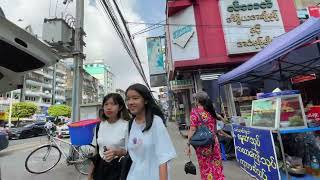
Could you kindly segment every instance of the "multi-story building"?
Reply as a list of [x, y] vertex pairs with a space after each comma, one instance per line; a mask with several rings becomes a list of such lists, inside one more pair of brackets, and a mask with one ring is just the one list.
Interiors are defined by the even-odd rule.
[[[93, 103], [102, 102], [104, 95], [104, 87], [99, 81], [99, 80], [83, 70], [82, 73], [83, 77], [82, 86], [82, 100], [81, 104], [86, 104]], [[66, 91], [66, 98], [67, 104], [71, 106], [72, 102], [72, 91], [73, 83], [72, 85], [73, 79], [73, 72], [72, 67], [69, 67], [69, 70], [66, 76], [67, 76]]]
[[299, 23], [296, 12], [294, 1], [282, 0], [248, 0], [244, 1], [226, 0], [215, 1], [211, 0], [167, 0], [167, 16], [166, 37], [167, 41], [166, 62], [166, 67], [172, 90], [175, 95], [175, 106], [185, 112], [186, 118], [188, 120], [192, 99], [191, 94], [201, 90], [205, 90], [211, 98], [219, 111], [220, 105], [218, 92], [220, 91], [217, 80], [220, 75], [225, 73], [249, 59], [258, 52], [270, 43], [272, 39], [296, 27]]
[[96, 61], [96, 62], [84, 64], [84, 70], [99, 80], [101, 84], [105, 87], [105, 94], [107, 94], [114, 91], [114, 85], [113, 78], [114, 76], [112, 72], [111, 71], [111, 67], [107, 65], [102, 61]]
[[[56, 67], [55, 91], [54, 102], [52, 102], [53, 94], [52, 96], [53, 91], [54, 75], [54, 67], [49, 67], [31, 72], [27, 73], [25, 77], [25, 85], [24, 89], [13, 90], [13, 96], [16, 101], [22, 100], [23, 101], [28, 101], [33, 102], [38, 105], [41, 110], [41, 114], [47, 114], [48, 107], [52, 104], [65, 104], [66, 100], [65, 95], [66, 79], [67, 67], [62, 63], [60, 62], [55, 65]], [[10, 92], [0, 96], [4, 98], [0, 103], [2, 107], [9, 108], [9, 101], [5, 98], [10, 98]], [[23, 91], [23, 96], [21, 99], [21, 91]]]
[[116, 89], [115, 92], [121, 95], [122, 98], [125, 99], [125, 91], [121, 89]]

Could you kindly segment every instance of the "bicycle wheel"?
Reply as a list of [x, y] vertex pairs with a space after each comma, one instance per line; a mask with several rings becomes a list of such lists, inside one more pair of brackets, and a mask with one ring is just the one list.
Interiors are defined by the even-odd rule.
[[91, 143], [90, 145], [82, 145], [78, 147], [76, 147], [77, 151], [74, 151], [74, 160], [79, 162], [74, 164], [74, 165], [77, 171], [84, 175], [88, 175], [89, 169], [91, 162], [92, 161], [88, 158], [94, 157], [92, 156], [94, 155], [96, 150], [95, 149], [95, 145], [94, 147]]
[[61, 158], [61, 152], [58, 148], [57, 146], [51, 145], [45, 145], [36, 149], [29, 154], [25, 162], [25, 167], [28, 172], [35, 174], [39, 174], [44, 173], [50, 170], [57, 165]]

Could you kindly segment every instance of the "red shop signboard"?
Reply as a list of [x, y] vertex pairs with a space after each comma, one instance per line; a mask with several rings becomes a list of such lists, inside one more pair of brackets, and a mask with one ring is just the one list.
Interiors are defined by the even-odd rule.
[[304, 75], [296, 76], [292, 78], [291, 79], [292, 84], [295, 84], [303, 82], [312, 80], [317, 79], [316, 75], [314, 74], [310, 74], [308, 75]]
[[306, 9], [308, 9], [309, 16], [316, 17], [318, 17], [319, 19], [320, 15], [320, 6], [310, 6]]
[[307, 113], [307, 118], [311, 120], [320, 121], [320, 106], [312, 106], [314, 107], [310, 107], [308, 112]]

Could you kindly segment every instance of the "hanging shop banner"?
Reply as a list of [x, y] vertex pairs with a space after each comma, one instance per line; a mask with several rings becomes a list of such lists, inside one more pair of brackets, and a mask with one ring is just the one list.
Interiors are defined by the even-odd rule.
[[147, 38], [147, 51], [148, 55], [149, 73], [150, 75], [163, 74], [165, 73], [164, 58], [164, 47], [163, 49], [164, 43], [164, 39], [163, 39], [160, 37], [149, 37], [151, 38]]
[[228, 54], [237, 54], [254, 52], [258, 52], [272, 42], [273, 38], [281, 35], [285, 33], [284, 27], [279, 7], [277, 0], [248, 0], [244, 1], [232, 0], [221, 0], [219, 2], [223, 28]]
[[275, 149], [274, 140], [273, 142], [272, 131], [268, 130], [259, 129], [246, 127], [233, 124], [234, 140], [235, 147], [237, 160], [239, 163], [241, 168], [249, 174], [259, 180], [279, 180], [280, 176]]

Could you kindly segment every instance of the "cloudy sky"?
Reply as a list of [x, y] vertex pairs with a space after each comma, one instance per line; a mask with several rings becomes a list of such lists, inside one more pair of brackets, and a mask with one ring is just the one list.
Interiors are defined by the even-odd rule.
[[[116, 88], [126, 89], [131, 84], [137, 82], [143, 82], [141, 78], [128, 55], [126, 53], [108, 18], [101, 10], [98, 0], [85, 0], [85, 13], [84, 28], [87, 35], [85, 41], [87, 44], [84, 50], [87, 57], [87, 61], [98, 60], [103, 59], [107, 64], [111, 66], [112, 70], [115, 75], [115, 80], [114, 80]], [[44, 18], [61, 17], [61, 13], [75, 15], [75, 0], [67, 6], [62, 4], [63, 0], [0, 0], [0, 4], [7, 18], [11, 21], [23, 27], [30, 25], [32, 26], [34, 33], [41, 37], [42, 35], [42, 26]], [[117, 0], [122, 11], [127, 21], [132, 22], [158, 22], [165, 19], [165, 0]], [[163, 35], [163, 31], [159, 30], [147, 33], [136, 37], [134, 41], [143, 65], [146, 75], [149, 80], [147, 59], [146, 38], [148, 36]], [[132, 24], [129, 26], [132, 33], [136, 32], [146, 27], [146, 25], [140, 25]]]

